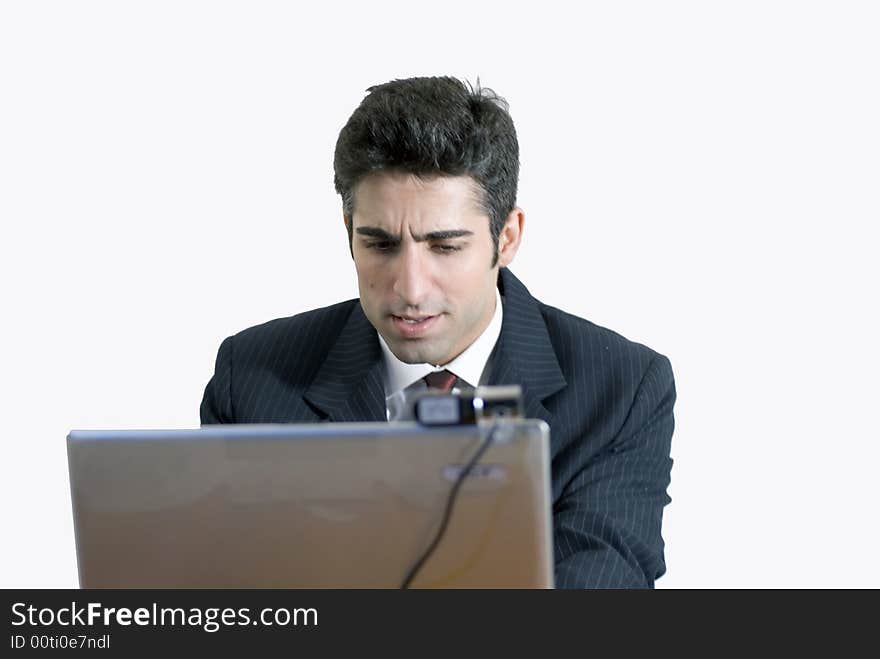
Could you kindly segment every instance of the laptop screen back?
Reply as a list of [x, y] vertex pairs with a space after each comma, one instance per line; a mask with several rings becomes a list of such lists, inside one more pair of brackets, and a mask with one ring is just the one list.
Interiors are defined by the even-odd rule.
[[[208, 426], [197, 430], [157, 431], [72, 431], [67, 439], [80, 583], [81, 587], [158, 588], [233, 587], [256, 588], [396, 588], [435, 536], [455, 478], [477, 449], [488, 426], [423, 427], [414, 423], [263, 425]], [[446, 534], [411, 586], [415, 587], [553, 587], [548, 429], [542, 421], [500, 419], [496, 438], [459, 491]]]

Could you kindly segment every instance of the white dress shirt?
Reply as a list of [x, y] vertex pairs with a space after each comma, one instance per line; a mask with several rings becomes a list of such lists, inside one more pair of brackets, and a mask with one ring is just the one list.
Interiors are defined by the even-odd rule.
[[379, 338], [384, 362], [384, 385], [386, 397], [386, 415], [389, 420], [399, 419], [406, 406], [406, 391], [427, 387], [421, 381], [424, 376], [434, 371], [449, 370], [465, 383], [474, 387], [482, 383], [489, 373], [489, 361], [500, 334], [503, 316], [503, 306], [500, 294], [496, 288], [495, 311], [486, 329], [458, 356], [446, 365], [434, 365], [425, 363], [409, 364], [400, 361], [391, 351], [380, 334]]

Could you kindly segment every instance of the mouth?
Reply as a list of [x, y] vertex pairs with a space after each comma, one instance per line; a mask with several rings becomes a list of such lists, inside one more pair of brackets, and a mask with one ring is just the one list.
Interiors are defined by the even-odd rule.
[[395, 328], [406, 338], [419, 338], [423, 336], [430, 330], [440, 317], [439, 315], [423, 316], [405, 316], [391, 315], [392, 323]]

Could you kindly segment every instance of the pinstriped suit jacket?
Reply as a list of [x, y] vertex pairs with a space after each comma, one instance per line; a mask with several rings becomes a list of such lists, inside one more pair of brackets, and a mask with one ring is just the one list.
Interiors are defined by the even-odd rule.
[[[526, 417], [544, 419], [551, 428], [552, 482], [556, 586], [564, 588], [607, 587], [652, 587], [665, 570], [661, 522], [671, 471], [670, 445], [673, 428], [674, 383], [670, 363], [665, 357], [611, 331], [536, 301], [514, 275], [503, 268], [498, 280], [504, 306], [502, 330], [494, 352], [488, 384], [521, 384]], [[253, 327], [222, 341], [214, 374], [206, 387], [200, 411], [202, 423], [273, 423], [331, 421], [385, 421], [386, 415], [381, 352], [376, 332], [355, 299]]]

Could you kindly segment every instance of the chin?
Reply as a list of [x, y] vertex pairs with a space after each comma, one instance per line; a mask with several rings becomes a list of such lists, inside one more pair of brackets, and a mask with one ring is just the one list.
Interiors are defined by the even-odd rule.
[[416, 342], [397, 342], [396, 344], [388, 343], [390, 350], [400, 361], [409, 364], [418, 364], [423, 363], [436, 364], [440, 363], [434, 358], [438, 352], [425, 345], [412, 345]]

